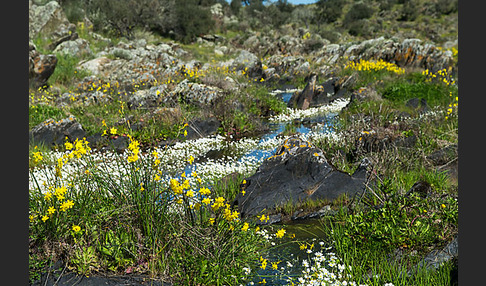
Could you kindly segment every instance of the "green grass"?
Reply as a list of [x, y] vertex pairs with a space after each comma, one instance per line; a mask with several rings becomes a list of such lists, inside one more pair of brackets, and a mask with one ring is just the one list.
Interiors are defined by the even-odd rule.
[[[53, 179], [30, 190], [29, 210], [30, 215], [29, 231], [31, 239], [30, 273], [32, 278], [38, 277], [44, 266], [63, 257], [71, 269], [86, 275], [102, 270], [118, 274], [128, 271], [143, 273], [182, 285], [232, 285], [243, 279], [242, 268], [252, 266], [265, 243], [251, 228], [247, 231], [241, 230], [243, 222], [227, 215], [227, 211], [234, 215], [234, 210], [224, 203], [217, 207], [205, 204], [197, 195], [204, 185], [198, 182], [184, 183], [184, 179], [176, 179], [178, 183], [167, 186], [157, 179], [157, 175], [164, 173], [164, 166], [158, 165], [155, 154], [129, 162], [127, 155], [117, 155], [110, 164], [114, 164], [116, 172], [108, 168], [106, 163], [95, 161], [84, 140], [70, 151], [64, 154], [61, 166], [57, 165], [56, 170], [62, 170], [68, 163], [73, 164], [77, 172], [68, 178], [69, 185], [62, 181], [59, 174], [49, 169], [44, 169]], [[229, 203], [222, 195], [229, 197], [235, 187], [218, 185], [208, 196], [214, 203], [218, 197]], [[131, 141], [129, 156], [139, 152], [135, 141]]]

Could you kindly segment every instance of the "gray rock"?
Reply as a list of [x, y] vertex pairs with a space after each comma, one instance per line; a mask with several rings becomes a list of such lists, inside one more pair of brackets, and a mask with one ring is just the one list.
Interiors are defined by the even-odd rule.
[[353, 175], [338, 170], [328, 163], [321, 150], [312, 146], [309, 142], [294, 137], [286, 140], [277, 150], [275, 155], [264, 161], [255, 174], [246, 179], [245, 196], [240, 192], [235, 199], [234, 205], [237, 205], [242, 217], [251, 217], [266, 211], [271, 211], [277, 207], [290, 202], [295, 204], [307, 200], [315, 200], [319, 199], [332, 201], [343, 195], [351, 197], [363, 191], [371, 168], [371, 163], [365, 159]]
[[77, 69], [83, 69], [87, 71], [93, 75], [100, 76], [106, 76], [105, 67], [111, 60], [109, 58], [105, 57], [101, 57], [90, 60], [80, 62]]
[[176, 101], [180, 99], [184, 102], [190, 104], [195, 104], [201, 106], [205, 106], [210, 105], [223, 96], [224, 92], [219, 88], [202, 84], [190, 82], [186, 79], [177, 85], [175, 89], [172, 92], [170, 96], [165, 99], [166, 101], [169, 100]]
[[261, 60], [257, 56], [252, 53], [245, 50], [241, 50], [239, 55], [234, 60], [232, 64], [231, 68], [236, 71], [243, 71], [251, 78], [257, 78], [262, 77], [263, 73]]
[[29, 4], [29, 39], [32, 40], [41, 35], [43, 38], [52, 42], [58, 42], [60, 38], [68, 37], [75, 32], [75, 25], [69, 22], [60, 4], [56, 1], [51, 1], [44, 5]]
[[41, 123], [33, 128], [29, 133], [29, 140], [36, 142], [43, 143], [49, 146], [53, 144], [60, 145], [64, 143], [66, 137], [71, 141], [85, 137], [86, 133], [80, 123], [78, 123], [74, 117], [68, 117], [70, 118], [65, 118], [58, 121], [54, 121], [53, 119], [49, 119]]
[[90, 48], [89, 43], [84, 39], [79, 38], [73, 41], [67, 41], [63, 42], [56, 47], [54, 51], [54, 53], [59, 53], [77, 57], [80, 58], [88, 56], [91, 56], [93, 53]]
[[166, 94], [167, 87], [166, 83], [161, 85], [154, 86], [149, 89], [137, 91], [130, 95], [127, 101], [128, 108], [132, 109], [143, 108], [149, 108], [156, 107], [160, 102], [162, 97]]

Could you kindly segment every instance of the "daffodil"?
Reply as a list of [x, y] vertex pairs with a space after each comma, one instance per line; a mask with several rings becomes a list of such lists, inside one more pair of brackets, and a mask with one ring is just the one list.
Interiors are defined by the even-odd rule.
[[50, 215], [54, 213], [55, 212], [55, 208], [51, 206], [48, 208], [48, 214]]
[[276, 234], [276, 237], [279, 238], [283, 238], [285, 234], [286, 230], [282, 228], [283, 229], [278, 230]]
[[249, 228], [249, 224], [246, 222], [245, 222], [242, 228], [241, 229], [241, 230], [246, 232]]
[[72, 228], [72, 229], [74, 232], [78, 232], [81, 231], [81, 227], [77, 225], [73, 225]]

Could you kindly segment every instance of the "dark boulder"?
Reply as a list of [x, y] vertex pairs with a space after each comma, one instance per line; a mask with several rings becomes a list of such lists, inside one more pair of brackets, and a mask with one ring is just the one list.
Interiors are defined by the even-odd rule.
[[187, 139], [190, 140], [209, 136], [217, 133], [218, 129], [222, 126], [220, 121], [213, 117], [204, 120], [202, 119], [196, 119], [191, 121], [187, 129]]
[[344, 195], [351, 197], [364, 190], [371, 166], [370, 162], [365, 158], [353, 175], [338, 170], [327, 161], [323, 154], [322, 150], [311, 145], [308, 141], [304, 141], [298, 138], [289, 138], [277, 149], [275, 154], [263, 162], [254, 175], [246, 179], [245, 194], [240, 192], [235, 199], [234, 204], [238, 206], [242, 217], [254, 216], [264, 211], [270, 211], [289, 202], [296, 205], [306, 200], [334, 200]]
[[354, 79], [353, 77], [345, 77], [341, 78], [333, 77], [321, 84], [317, 83], [319, 77], [315, 74], [311, 74], [304, 89], [300, 92], [297, 92], [293, 94], [288, 103], [289, 107], [301, 109], [305, 110], [311, 107], [317, 107], [329, 103], [338, 98], [344, 97], [347, 93], [347, 86], [349, 86]]
[[68, 117], [70, 118], [65, 118], [58, 121], [51, 119], [45, 121], [32, 128], [32, 129], [29, 133], [29, 140], [38, 143], [43, 143], [49, 146], [53, 144], [60, 145], [65, 142], [67, 137], [69, 141], [73, 141], [77, 139], [81, 139], [87, 135], [81, 124], [73, 117]]
[[31, 45], [29, 47], [29, 83], [30, 87], [34, 88], [38, 88], [46, 85], [49, 78], [54, 72], [57, 65], [58, 60], [56, 56], [52, 54], [44, 55], [39, 53], [35, 50], [35, 46]]

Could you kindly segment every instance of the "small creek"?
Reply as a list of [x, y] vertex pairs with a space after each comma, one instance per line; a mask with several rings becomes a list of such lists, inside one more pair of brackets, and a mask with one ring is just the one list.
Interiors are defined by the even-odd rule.
[[[296, 222], [291, 222], [284, 225], [276, 225], [269, 229], [269, 233], [274, 233], [281, 228], [285, 228], [287, 234], [295, 234], [294, 239], [283, 238], [284, 243], [269, 249], [264, 258], [268, 259], [268, 264], [266, 269], [257, 268], [256, 273], [253, 273], [253, 284], [258, 286], [264, 277], [268, 285], [288, 285], [287, 277], [292, 276], [301, 276], [303, 271], [302, 261], [305, 260], [309, 261], [311, 254], [307, 253], [307, 250], [301, 250], [299, 246], [295, 241], [306, 242], [315, 246], [314, 251], [320, 251], [325, 252], [326, 245], [321, 245], [325, 235], [322, 230], [321, 221], [314, 219]], [[274, 122], [268, 122], [269, 132], [263, 135], [258, 138], [259, 142], [254, 149], [246, 152], [239, 157], [239, 161], [246, 160], [250, 158], [254, 160], [263, 160], [273, 155], [277, 148], [268, 148], [267, 142], [280, 139], [285, 131], [304, 137], [310, 134], [327, 133], [332, 132], [337, 122], [336, 116], [338, 112], [322, 112], [311, 116], [288, 121]], [[233, 151], [223, 148], [219, 150], [213, 150], [207, 154], [214, 158], [220, 158]], [[288, 102], [293, 93], [281, 93], [276, 95], [281, 97], [283, 101]], [[278, 270], [273, 270], [271, 262], [277, 262], [281, 261], [278, 265]], [[193, 170], [186, 169], [187, 174]], [[278, 273], [284, 275], [279, 276]], [[287, 264], [288, 261], [291, 265]]]

